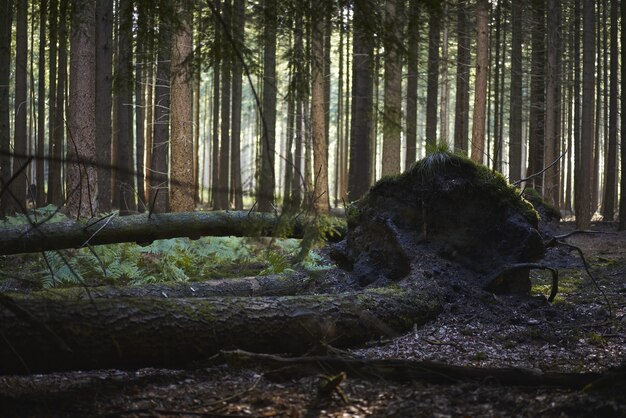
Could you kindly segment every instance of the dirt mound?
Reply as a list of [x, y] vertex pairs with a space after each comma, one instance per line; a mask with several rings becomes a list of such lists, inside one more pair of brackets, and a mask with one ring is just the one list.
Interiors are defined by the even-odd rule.
[[431, 263], [437, 270], [459, 266], [469, 269], [480, 286], [497, 291], [526, 291], [531, 288], [527, 270], [518, 270], [499, 280], [496, 286], [494, 281], [504, 266], [538, 260], [544, 255], [545, 248], [538, 230], [539, 217], [531, 204], [499, 174], [472, 162], [467, 158], [446, 152], [435, 152], [416, 163], [403, 174], [384, 178], [375, 184], [365, 196], [348, 208], [348, 231], [345, 239], [333, 248], [332, 255], [341, 267], [352, 272], [352, 276], [362, 285], [383, 285], [403, 278], [415, 271], [422, 271]]

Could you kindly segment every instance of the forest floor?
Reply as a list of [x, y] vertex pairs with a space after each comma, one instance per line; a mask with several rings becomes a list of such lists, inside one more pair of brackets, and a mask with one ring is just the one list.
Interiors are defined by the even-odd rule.
[[[235, 369], [219, 365], [184, 370], [144, 369], [133, 371], [105, 370], [24, 376], [0, 376], [0, 416], [35, 416], [196, 417], [375, 417], [522, 416], [534, 417], [589, 416], [626, 416], [626, 379], [587, 391], [545, 387], [506, 386], [493, 381], [436, 384], [417, 381], [410, 383], [350, 378], [341, 383], [346, 401], [337, 396], [322, 399], [317, 395], [320, 376], [278, 381], [269, 379], [261, 370]], [[586, 274], [579, 258], [561, 248], [550, 250], [545, 261], [560, 270], [560, 292], [552, 305], [545, 300], [550, 289], [548, 275], [533, 273], [533, 296], [495, 296], [482, 291], [469, 295], [458, 294], [435, 320], [393, 340], [374, 342], [367, 347], [344, 353], [358, 358], [431, 360], [454, 365], [488, 367], [519, 367], [547, 372], [601, 372], [624, 363], [626, 356], [626, 232], [615, 233], [615, 225], [598, 223], [593, 226], [603, 234], [574, 235], [566, 241], [581, 248], [590, 264], [596, 284]], [[558, 226], [558, 234], [573, 230], [573, 225], [565, 223]]]

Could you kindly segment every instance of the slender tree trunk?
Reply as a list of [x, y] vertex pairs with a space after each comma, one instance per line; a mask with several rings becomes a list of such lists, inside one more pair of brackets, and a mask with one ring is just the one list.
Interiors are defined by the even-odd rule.
[[402, 55], [399, 47], [402, 41], [403, 27], [403, 17], [404, 11], [403, 0], [387, 0], [385, 4], [386, 20], [384, 83], [384, 104], [382, 166], [382, 175], [396, 174], [400, 172], [401, 163], [402, 97]]
[[[545, 148], [544, 160], [546, 165], [552, 164], [560, 154], [560, 145], [561, 139], [559, 133], [560, 129], [561, 87], [560, 83], [561, 75], [560, 61], [561, 51], [561, 9], [559, 0], [548, 0], [547, 7], [548, 27], [547, 51], [548, 49], [547, 66], [546, 93]], [[547, 169], [544, 175], [544, 198], [548, 203], [557, 208], [560, 204], [560, 164], [556, 163]]]
[[39, 28], [39, 52], [38, 69], [37, 128], [37, 151], [36, 153], [38, 158], [36, 162], [36, 194], [34, 201], [35, 207], [40, 207], [45, 205], [45, 183], [44, 168], [45, 146], [45, 107], [46, 101], [45, 60], [46, 40], [47, 0], [40, 1]]
[[155, 104], [153, 128], [153, 136], [151, 157], [150, 200], [150, 210], [157, 213], [169, 211], [169, 137], [170, 115], [170, 26], [168, 10], [160, 9], [159, 14], [158, 56], [157, 60], [156, 85], [154, 94]]
[[[16, 31], [15, 87], [14, 119], [13, 168], [13, 176], [23, 167], [27, 159], [23, 157], [27, 154], [27, 120], [28, 110], [27, 87], [28, 26], [27, 16], [28, 14], [28, 0], [17, 0]], [[8, 201], [8, 209], [9, 213], [14, 213], [19, 212], [24, 208], [26, 203], [27, 175], [28, 171], [25, 171], [13, 179], [13, 181], [10, 185], [11, 197]]]
[[133, 105], [132, 60], [132, 28], [133, 6], [132, 0], [120, 0], [119, 21], [118, 53], [116, 61], [115, 84], [116, 99], [117, 139], [116, 178], [115, 189], [121, 216], [136, 212], [134, 177], [133, 150]]
[[437, 142], [437, 116], [438, 110], [437, 106], [439, 78], [439, 56], [441, 21], [440, 3], [429, 6], [429, 42], [428, 59], [427, 92], [426, 115], [426, 143], [431, 146], [435, 146]]
[[369, 32], [369, 19], [368, 12], [370, 4], [369, 0], [361, 0], [354, 3], [353, 20], [353, 29], [354, 33], [353, 48], [352, 93], [352, 103], [348, 189], [348, 197], [351, 202], [358, 199], [368, 190], [370, 183], [370, 170], [371, 164], [370, 153], [372, 106], [372, 68], [373, 40]]
[[[614, 213], [616, 201], [617, 155], [617, 133], [618, 111], [618, 59], [618, 0], [611, 0], [610, 23], [611, 32], [610, 38], [610, 73], [609, 114], [608, 147], [605, 175], [605, 185], [602, 213], [604, 221], [612, 221], [614, 217]], [[626, 189], [621, 189], [622, 201], [626, 193]], [[626, 136], [626, 132], [622, 130], [622, 142]], [[626, 154], [622, 153], [622, 160], [626, 159]], [[622, 170], [622, 178], [626, 176], [626, 172]], [[622, 27], [622, 37], [626, 28]], [[626, 118], [623, 113], [622, 119]]]
[[448, 73], [449, 49], [449, 0], [440, 0], [443, 4], [442, 21], [442, 34], [443, 38], [441, 44], [441, 81], [440, 102], [439, 106], [440, 110], [440, 123], [438, 143], [447, 148], [449, 145], [449, 123], [448, 119], [449, 105], [449, 77]]
[[468, 5], [467, 0], [459, 0], [457, 7], [457, 34], [458, 38], [457, 57], [457, 70], [456, 91], [454, 145], [455, 151], [467, 152], [467, 146], [469, 127], [469, 84], [471, 60], [471, 38], [468, 26]]
[[509, 181], [514, 182], [522, 179], [522, 147], [523, 143], [522, 130], [522, 119], [523, 115], [522, 102], [523, 93], [522, 88], [523, 71], [522, 58], [522, 51], [523, 35], [522, 26], [523, 4], [520, 0], [511, 2], [512, 12], [511, 22], [512, 26], [511, 57], [510, 107], [509, 122]]
[[68, 199], [67, 205], [71, 217], [94, 217], [98, 210], [96, 198], [97, 184], [97, 170], [93, 163], [96, 159], [96, 108], [95, 103], [96, 81], [96, 59], [95, 55], [96, 47], [95, 23], [96, 13], [96, 0], [72, 0], [72, 20], [70, 62], [70, 78], [68, 112], [68, 126], [70, 135], [68, 139], [67, 156], [68, 160], [67, 169]]
[[175, 30], [172, 35], [171, 54], [171, 110], [170, 114], [171, 132], [171, 161], [170, 202], [171, 210], [176, 212], [191, 211], [194, 207], [193, 137], [192, 82], [194, 78], [191, 59], [193, 44], [193, 38], [191, 26], [192, 20], [191, 4], [186, 0], [178, 0], [174, 3], [175, 13], [179, 20]]
[[344, 41], [344, 24], [343, 7], [341, 6], [339, 10], [339, 25], [338, 66], [337, 99], [337, 113], [336, 136], [336, 148], [334, 190], [334, 203], [337, 208], [345, 196], [341, 193], [341, 184], [343, 180], [342, 164], [344, 157], [343, 140], [344, 142], [344, 110], [343, 106], [344, 100], [344, 73], [343, 69], [344, 63], [344, 53], [343, 49]]
[[418, 0], [411, 0], [408, 13], [409, 22], [407, 27], [408, 35], [407, 74], [406, 111], [406, 143], [405, 170], [416, 160], [417, 132], [417, 109], [418, 87], [418, 69], [419, 47], [419, 4]]
[[323, 47], [324, 39], [324, 20], [320, 13], [314, 13], [312, 17], [312, 27], [311, 50], [312, 63], [311, 88], [311, 122], [313, 147], [314, 167], [313, 165], [314, 175], [313, 205], [317, 213], [328, 213], [329, 209], [328, 186], [328, 168], [326, 146], [326, 135], [325, 116], [326, 112], [325, 99], [324, 68], [324, 51]]
[[[622, 89], [621, 129], [620, 144], [621, 163], [620, 170], [621, 176], [620, 185], [619, 218], [619, 224], [618, 229], [622, 231], [626, 230], [626, 135], [623, 133], [626, 132], [626, 109], [626, 94], [625, 95]], [[620, 43], [622, 46], [621, 60], [622, 66], [621, 80], [622, 86], [626, 85], [626, 62], [626, 48], [623, 47], [626, 45], [626, 30], [623, 29], [626, 25], [626, 8], [622, 3], [621, 12], [621, 19], [622, 27]]]
[[[232, 189], [235, 210], [243, 210], [243, 201], [241, 165], [241, 124], [242, 102], [242, 75], [243, 67], [239, 57], [235, 54], [232, 54], [232, 70], [233, 74], [232, 83], [232, 127], [231, 132], [232, 138], [231, 161], [231, 173]], [[233, 7], [234, 14], [233, 19], [233, 38], [239, 51], [243, 51], [245, 31], [245, 0], [233, 0]]]
[[260, 167], [258, 193], [257, 192], [258, 209], [263, 212], [272, 211], [274, 200], [275, 172], [274, 168], [275, 154], [276, 97], [277, 93], [276, 64], [277, 10], [277, 0], [264, 0], [264, 32], [263, 87], [263, 102], [262, 106], [263, 116], [262, 141], [260, 151]]
[[113, 0], [98, 0], [96, 8], [96, 102], [96, 137], [98, 184], [97, 202], [99, 211], [105, 213], [111, 211], [111, 156], [112, 118], [111, 114], [112, 106], [112, 90], [113, 30]]
[[595, 23], [596, 39], [598, 43], [596, 48], [595, 87], [595, 99], [596, 103], [595, 108], [593, 147], [593, 155], [592, 159], [593, 168], [591, 173], [592, 179], [591, 206], [591, 215], [595, 214], [600, 204], [600, 177], [599, 173], [600, 169], [600, 160], [602, 155], [601, 144], [601, 134], [603, 125], [602, 120], [602, 111], [603, 100], [602, 96], [603, 66], [602, 60], [603, 50], [601, 43], [601, 25], [603, 25], [601, 9], [602, 4], [599, 1], [596, 7], [598, 16]]
[[594, 17], [595, 2], [591, 0], [583, 0], [583, 84], [581, 141], [579, 153], [577, 153], [577, 174], [575, 179], [576, 191], [576, 224], [579, 229], [589, 229], [592, 215], [591, 200], [592, 185], [591, 184], [593, 149], [594, 121], [594, 90], [595, 78], [594, 74], [595, 68], [594, 64], [595, 54]]
[[487, 99], [487, 90], [489, 43], [489, 31], [488, 27], [489, 17], [489, 4], [488, 0], [478, 0], [476, 8], [476, 28], [477, 48], [476, 79], [474, 101], [473, 126], [472, 133], [472, 145], [471, 156], [472, 160], [478, 163], [483, 163], [484, 155], [485, 151], [484, 146], [486, 109]]
[[141, 198], [145, 199], [147, 209], [151, 205], [150, 198], [151, 193], [150, 189], [152, 172], [151, 168], [154, 126], [154, 97], [155, 81], [154, 77], [155, 73], [156, 51], [155, 44], [156, 32], [154, 28], [156, 20], [156, 8], [153, 4], [148, 15], [149, 27], [149, 36], [147, 44], [146, 61], [145, 93], [146, 97], [146, 108], [145, 147], [145, 155], [144, 159], [145, 173], [145, 195]]
[[[529, 125], [528, 174], [530, 175], [540, 172], [544, 167], [544, 147], [545, 125], [545, 21], [544, 0], [531, 0], [532, 20], [531, 40], [532, 46], [530, 108]], [[537, 176], [529, 181], [529, 186], [535, 188], [541, 195], [543, 192], [543, 176]]]
[[49, 169], [48, 198], [48, 202], [59, 207], [65, 203], [63, 189], [63, 166], [61, 162], [63, 157], [65, 133], [65, 101], [67, 70], [67, 26], [68, 0], [61, 0], [60, 5], [58, 33], [58, 69], [57, 73], [55, 98], [53, 142], [52, 149], [52, 163]]
[[350, 63], [351, 40], [350, 33], [350, 19], [346, 19], [346, 42], [345, 57], [346, 61], [345, 70], [345, 84], [346, 88], [344, 108], [344, 122], [343, 149], [341, 165], [342, 180], [340, 184], [342, 200], [348, 200], [348, 172], [349, 150], [351, 126], [350, 108], [351, 100], [351, 95], [350, 88], [351, 84]]
[[137, 204], [137, 208], [138, 212], [143, 212], [146, 206], [144, 200], [145, 193], [144, 186], [145, 181], [144, 176], [145, 169], [144, 164], [145, 129], [145, 90], [143, 86], [145, 82], [144, 70], [147, 55], [146, 53], [147, 49], [144, 45], [148, 34], [146, 29], [149, 23], [147, 17], [148, 11], [144, 5], [138, 4], [137, 13], [137, 25], [138, 29], [136, 50], [135, 55], [135, 115], [135, 169]]
[[[222, 48], [221, 53], [221, 98], [220, 102], [221, 110], [221, 125], [219, 159], [218, 180], [218, 187], [215, 191], [215, 209], [228, 209], [229, 203], [230, 163], [230, 144], [231, 140], [230, 136], [231, 88], [231, 56], [230, 52], [231, 48]], [[224, 0], [222, 3], [222, 17], [226, 27], [220, 25], [220, 30], [224, 31], [222, 38], [226, 43], [229, 38], [231, 30], [231, 7], [230, 0]]]
[[[13, 16], [13, 0], [4, 0], [0, 2], [0, 114], [0, 190], [5, 190], [12, 175], [11, 168], [10, 145], [11, 141], [10, 118], [10, 70], [12, 54], [11, 53], [11, 32]], [[3, 218], [8, 212], [9, 201], [12, 199], [8, 193], [4, 193], [0, 198], [0, 218]]]
[[506, 45], [502, 45], [501, 34], [502, 36], [502, 2], [498, 2], [495, 7], [495, 14], [494, 18], [495, 22], [494, 41], [495, 50], [493, 78], [493, 106], [494, 110], [493, 114], [494, 121], [493, 126], [493, 150], [492, 167], [494, 171], [502, 172], [502, 161], [501, 157], [502, 141], [500, 134], [500, 109], [502, 105], [500, 98], [500, 82], [501, 64], [504, 60], [501, 55], [501, 49], [504, 49]]

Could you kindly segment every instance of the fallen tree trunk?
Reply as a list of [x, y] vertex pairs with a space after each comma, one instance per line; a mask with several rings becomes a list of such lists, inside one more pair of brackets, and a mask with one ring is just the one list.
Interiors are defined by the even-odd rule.
[[434, 317], [440, 310], [440, 303], [434, 291], [417, 293], [397, 287], [331, 295], [317, 295], [274, 297], [251, 297], [174, 299], [135, 298], [64, 301], [32, 296], [13, 297], [20, 310], [1, 307], [0, 316], [0, 373], [28, 373], [52, 371], [153, 366], [173, 367], [208, 358], [225, 349], [240, 349], [270, 353], [303, 353], [325, 342], [338, 347], [352, 346], [380, 336], [393, 337]]
[[112, 299], [117, 298], [134, 298], [138, 297], [155, 298], [202, 298], [218, 296], [286, 296], [304, 293], [309, 278], [303, 273], [245, 277], [239, 278], [213, 279], [208, 281], [183, 283], [173, 282], [135, 286], [113, 286], [83, 287], [62, 288], [45, 290], [31, 293], [32, 296], [43, 297], [60, 300], [86, 300], [100, 298]]
[[543, 372], [530, 369], [511, 367], [498, 368], [482, 367], [460, 366], [428, 361], [385, 359], [362, 359], [321, 356], [288, 358], [273, 355], [253, 353], [238, 350], [221, 352], [222, 357], [229, 365], [235, 367], [248, 367], [270, 371], [264, 375], [270, 378], [292, 378], [323, 373], [329, 375], [344, 373], [348, 376], [356, 378], [406, 382], [419, 380], [434, 383], [456, 383], [463, 380], [484, 381], [513, 386], [548, 386], [581, 389], [597, 381], [606, 374], [596, 373], [573, 373]]
[[44, 222], [37, 224], [7, 227], [0, 229], [0, 255], [45, 251], [84, 247], [88, 244], [95, 245], [125, 242], [136, 242], [143, 245], [148, 244], [155, 240], [179, 237], [199, 238], [203, 236], [276, 236], [296, 238], [303, 238], [306, 230], [306, 220], [282, 217], [266, 213], [239, 211], [217, 211], [213, 212], [189, 212], [154, 214], [143, 214], [120, 217], [112, 216], [82, 221], [69, 221], [52, 223]]

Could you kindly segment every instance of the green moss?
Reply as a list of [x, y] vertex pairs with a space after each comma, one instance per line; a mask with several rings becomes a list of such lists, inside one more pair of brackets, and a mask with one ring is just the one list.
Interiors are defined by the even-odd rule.
[[600, 347], [604, 347], [607, 343], [606, 339], [601, 335], [594, 331], [592, 331], [588, 333], [587, 338], [588, 343], [595, 346]]

